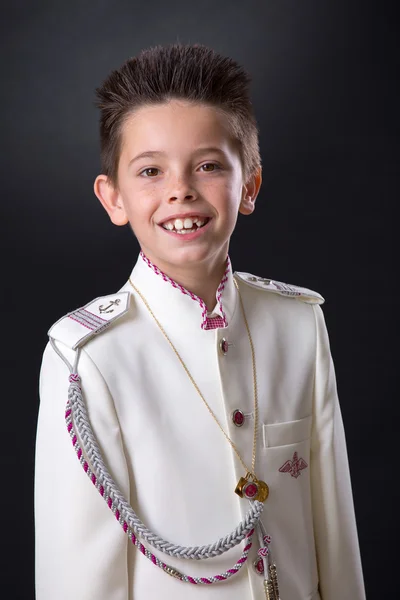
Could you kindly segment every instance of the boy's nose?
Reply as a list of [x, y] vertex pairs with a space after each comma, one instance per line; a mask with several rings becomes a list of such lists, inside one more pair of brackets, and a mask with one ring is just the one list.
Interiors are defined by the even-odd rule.
[[194, 189], [190, 185], [190, 184], [182, 179], [174, 185], [170, 190], [170, 201], [177, 203], [189, 202], [196, 199], [197, 195]]
[[170, 201], [176, 203], [182, 203], [189, 202], [195, 200], [195, 195], [191, 193], [183, 194], [178, 194], [180, 193], [177, 194], [170, 197]]
[[185, 171], [180, 171], [179, 173], [177, 172], [170, 178], [169, 185], [170, 183], [169, 192], [169, 201], [175, 203], [181, 203], [190, 202], [198, 198], [198, 196], [192, 184], [192, 181], [189, 173]]

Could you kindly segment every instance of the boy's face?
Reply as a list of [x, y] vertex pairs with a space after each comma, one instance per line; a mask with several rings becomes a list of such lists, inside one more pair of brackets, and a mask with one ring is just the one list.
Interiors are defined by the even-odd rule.
[[[95, 192], [115, 224], [122, 225], [129, 222], [143, 251], [152, 262], [166, 272], [198, 266], [219, 267], [226, 259], [230, 237], [234, 229], [239, 211], [245, 214], [251, 214], [261, 182], [261, 173], [246, 184], [243, 180], [239, 152], [229, 134], [225, 117], [212, 107], [174, 100], [167, 104], [141, 108], [129, 117], [123, 126], [121, 152], [118, 171], [118, 189], [113, 189], [105, 175], [100, 175], [95, 181]], [[190, 228], [190, 233], [178, 233], [186, 228]], [[153, 155], [139, 156], [150, 151]]]

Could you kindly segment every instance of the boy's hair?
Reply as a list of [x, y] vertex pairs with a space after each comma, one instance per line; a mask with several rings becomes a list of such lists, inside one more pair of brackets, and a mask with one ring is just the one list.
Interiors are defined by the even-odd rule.
[[141, 107], [168, 103], [172, 98], [212, 106], [226, 115], [232, 136], [238, 143], [243, 172], [245, 182], [261, 164], [258, 139], [258, 129], [251, 102], [249, 90], [251, 77], [234, 59], [220, 55], [210, 48], [200, 44], [186, 44], [176, 43], [165, 46], [158, 45], [141, 51], [138, 55], [127, 60], [119, 69], [112, 71], [100, 87], [96, 89], [96, 104], [100, 111], [100, 132], [102, 172], [107, 176], [115, 188], [118, 184], [117, 177], [121, 146], [121, 133], [124, 122], [135, 110]]

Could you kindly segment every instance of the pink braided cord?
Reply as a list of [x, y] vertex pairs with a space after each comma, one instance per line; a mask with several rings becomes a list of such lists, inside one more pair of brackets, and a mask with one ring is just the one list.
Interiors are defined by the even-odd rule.
[[272, 539], [270, 535], [266, 534], [263, 538], [264, 543], [267, 545], [271, 543], [271, 539]]
[[186, 579], [189, 583], [196, 584], [202, 583], [205, 584], [212, 584], [218, 581], [224, 581], [237, 573], [246, 562], [248, 557], [248, 554], [252, 546], [251, 536], [252, 536], [255, 530], [251, 530], [247, 536], [245, 537], [250, 539], [249, 540], [244, 549], [241, 558], [237, 562], [232, 568], [227, 570], [226, 573], [216, 575], [210, 578], [194, 578], [186, 575]]
[[80, 382], [80, 377], [79, 375], [75, 373], [71, 373], [69, 376], [69, 382]]
[[[184, 582], [195, 584], [211, 584], [226, 580], [239, 572], [248, 559], [248, 554], [252, 546], [253, 529], [248, 533], [245, 539], [246, 543], [241, 556], [235, 565], [224, 573], [207, 578], [203, 577], [193, 577], [180, 573], [175, 569], [170, 567], [159, 559], [146, 547], [138, 540], [134, 532], [121, 517], [117, 504], [110, 498], [105, 496], [105, 490], [103, 486], [98, 484], [96, 475], [92, 472], [88, 463], [84, 457], [83, 452], [79, 444], [77, 435], [74, 430], [72, 418], [72, 411], [69, 398], [66, 403], [65, 418], [68, 432], [71, 438], [72, 444], [79, 460], [86, 474], [104, 499], [117, 520], [134, 545], [139, 549], [141, 553], [155, 565], [167, 572], [172, 569], [174, 573], [174, 577]], [[70, 384], [80, 384], [80, 376], [76, 373], [72, 373], [69, 377]]]
[[222, 316], [210, 317], [207, 316], [207, 308], [204, 301], [199, 297], [194, 294], [172, 279], [162, 271], [141, 251], [140, 256], [144, 261], [157, 275], [161, 276], [163, 280], [171, 284], [174, 288], [179, 289], [182, 293], [191, 297], [192, 299], [200, 304], [202, 311], [202, 321], [201, 328], [206, 330], [227, 327], [227, 322], [226, 315], [223, 309], [222, 302], [222, 294], [228, 279], [228, 274], [231, 267], [229, 256], [227, 257], [226, 264], [226, 268], [222, 279], [217, 289], [216, 298], [218, 302]]

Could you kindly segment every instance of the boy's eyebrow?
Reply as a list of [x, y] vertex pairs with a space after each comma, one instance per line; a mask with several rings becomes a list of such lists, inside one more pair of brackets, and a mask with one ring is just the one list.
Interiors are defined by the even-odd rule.
[[[162, 151], [146, 151], [139, 154], [132, 159], [130, 161], [128, 166], [142, 158], [151, 158], [157, 156], [162, 156], [166, 153]], [[226, 154], [221, 148], [217, 147], [207, 147], [203, 148], [199, 148], [193, 152], [193, 156], [211, 152], [216, 152], [226, 156]]]

